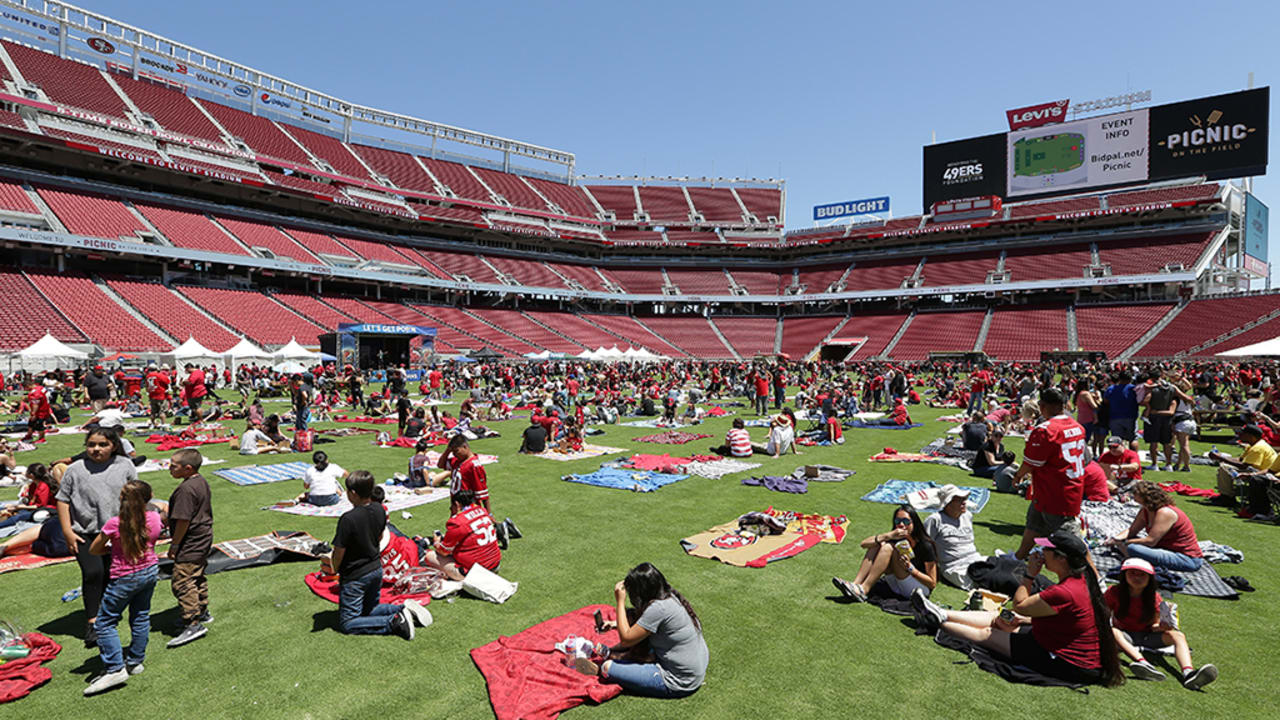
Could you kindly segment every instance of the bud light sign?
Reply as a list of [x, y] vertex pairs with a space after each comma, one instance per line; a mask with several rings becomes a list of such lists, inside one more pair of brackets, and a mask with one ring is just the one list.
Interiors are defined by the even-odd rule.
[[813, 219], [816, 221], [868, 214], [873, 214], [887, 212], [890, 206], [890, 197], [882, 197], [843, 202], [815, 206], [813, 212]]

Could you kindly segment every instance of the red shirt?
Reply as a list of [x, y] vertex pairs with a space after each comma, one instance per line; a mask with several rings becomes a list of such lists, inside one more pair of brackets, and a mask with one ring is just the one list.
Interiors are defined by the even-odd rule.
[[44, 387], [36, 384], [29, 393], [27, 397], [27, 401], [30, 408], [30, 416], [35, 419], [40, 419], [47, 418], [52, 416], [52, 410]]
[[1097, 462], [1091, 462], [1085, 467], [1082, 479], [1084, 500], [1104, 502], [1110, 500], [1110, 495], [1105, 472]]
[[[1174, 511], [1177, 517], [1173, 524], [1156, 545], [1157, 548], [1184, 554], [1190, 557], [1203, 557], [1194, 528], [1190, 520], [1180, 508], [1173, 504], [1165, 506]], [[1146, 529], [1149, 533], [1152, 524], [1154, 524], [1156, 513], [1144, 509], [1146, 516]]]
[[1133, 471], [1126, 471], [1122, 470], [1117, 472], [1117, 477], [1122, 479], [1131, 480], [1138, 480], [1142, 479], [1142, 467], [1139, 454], [1133, 450], [1125, 448], [1121, 451], [1119, 455], [1112, 453], [1110, 449], [1099, 456], [1098, 462], [1103, 464], [1126, 465], [1137, 463], [1137, 469]]
[[152, 371], [146, 375], [146, 383], [149, 400], [162, 401], [167, 397], [170, 385], [170, 379], [165, 373], [158, 371]]
[[431, 388], [436, 389], [440, 388], [443, 375], [439, 370], [433, 370], [428, 373], [428, 380]]
[[475, 455], [470, 456], [464, 461], [459, 461], [457, 457], [450, 455], [448, 462], [448, 468], [451, 472], [451, 481], [450, 486], [451, 494], [455, 494], [463, 490], [468, 490], [474, 493], [477, 502], [488, 500], [487, 477], [483, 466], [478, 463]]
[[460, 571], [464, 574], [474, 565], [478, 564], [490, 570], [496, 570], [501, 560], [501, 552], [498, 545], [496, 529], [489, 513], [480, 505], [470, 505], [461, 509], [447, 521], [445, 535], [435, 546], [438, 552], [452, 556]]
[[1084, 427], [1064, 413], [1037, 425], [1028, 436], [1023, 458], [1032, 468], [1032, 505], [1041, 512], [1067, 517], [1079, 516], [1083, 485], [1085, 440]]
[[202, 369], [194, 368], [184, 382], [184, 386], [187, 390], [187, 397], [191, 399], [198, 399], [202, 398], [206, 395], [207, 391], [205, 384], [205, 375]]
[[[1140, 597], [1135, 597], [1131, 595], [1126, 614], [1122, 616], [1119, 613], [1119, 585], [1114, 585], [1106, 590], [1103, 597], [1105, 604], [1111, 609], [1113, 616], [1113, 624], [1116, 628], [1128, 632], [1150, 632], [1154, 623], [1160, 618], [1158, 612], [1153, 614], [1152, 620], [1146, 623], [1142, 623], [1142, 605]], [[1162, 599], [1158, 591], [1155, 595], [1155, 607], [1159, 607]], [[1155, 582], [1154, 577], [1149, 582]], [[1125, 582], [1122, 576], [1121, 582]]]
[[764, 376], [760, 375], [756, 377], [754, 384], [757, 396], [767, 396], [768, 392], [768, 381]]
[[25, 489], [22, 499], [25, 504], [31, 505], [42, 508], [53, 507], [54, 505], [52, 490], [48, 484], [43, 482], [33, 482]]
[[1081, 668], [1096, 669], [1101, 667], [1099, 640], [1087, 584], [1083, 576], [1073, 576], [1039, 593], [1039, 597], [1056, 610], [1057, 615], [1032, 618], [1032, 635], [1042, 648]]

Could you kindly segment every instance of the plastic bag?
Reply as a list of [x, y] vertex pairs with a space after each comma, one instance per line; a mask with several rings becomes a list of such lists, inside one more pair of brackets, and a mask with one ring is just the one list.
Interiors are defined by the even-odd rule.
[[517, 591], [518, 583], [509, 581], [476, 563], [469, 571], [463, 581], [462, 590], [475, 597], [499, 604], [503, 603]]

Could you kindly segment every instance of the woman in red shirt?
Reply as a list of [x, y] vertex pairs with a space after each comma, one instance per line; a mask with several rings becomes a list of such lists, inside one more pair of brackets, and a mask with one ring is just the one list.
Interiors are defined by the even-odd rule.
[[17, 504], [6, 507], [0, 514], [0, 528], [10, 527], [20, 522], [31, 522], [36, 512], [41, 509], [56, 509], [54, 497], [57, 491], [57, 482], [50, 473], [46, 465], [39, 463], [34, 463], [25, 470], [29, 482], [22, 490]]
[[[1127, 532], [1110, 539], [1108, 544], [1115, 545], [1125, 556], [1142, 558], [1155, 566], [1177, 571], [1191, 572], [1199, 569], [1203, 563], [1203, 557], [1193, 525], [1184, 512], [1174, 504], [1172, 497], [1155, 483], [1146, 480], [1135, 483], [1133, 491], [1134, 497], [1141, 506], [1137, 516]], [[1137, 537], [1144, 530], [1146, 535]]]
[[[918, 623], [932, 630], [940, 629], [1045, 675], [1073, 683], [1115, 686], [1123, 683], [1115, 637], [1111, 631], [1110, 613], [1104, 603], [1097, 576], [1088, 561], [1088, 547], [1080, 537], [1068, 531], [1059, 530], [1047, 538], [1037, 538], [1034, 543], [1044, 550], [1029, 557], [1023, 580], [1013, 598], [1013, 610], [999, 613], [982, 611], [947, 611], [928, 600], [923, 592], [912, 593], [911, 602]], [[1031, 593], [1032, 583], [1043, 567], [1058, 576], [1059, 583], [1036, 594]]]
[[1123, 582], [1109, 588], [1104, 595], [1104, 600], [1113, 615], [1112, 625], [1119, 649], [1132, 660], [1129, 667], [1137, 678], [1147, 680], [1164, 680], [1166, 676], [1145, 659], [1138, 647], [1154, 649], [1173, 645], [1176, 658], [1181, 668], [1181, 683], [1189, 689], [1196, 690], [1214, 681], [1218, 675], [1217, 667], [1208, 663], [1197, 670], [1193, 665], [1186, 636], [1170, 624], [1160, 611], [1162, 599], [1156, 589], [1153, 566], [1140, 558], [1130, 558], [1122, 564]]

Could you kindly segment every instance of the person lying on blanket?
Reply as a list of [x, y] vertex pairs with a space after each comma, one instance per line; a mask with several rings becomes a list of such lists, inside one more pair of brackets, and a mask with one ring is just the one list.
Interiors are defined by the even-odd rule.
[[[612, 647], [597, 643], [591, 658], [577, 658], [575, 667], [584, 674], [596, 676], [603, 682], [620, 685], [627, 693], [660, 698], [681, 698], [692, 694], [703, 684], [709, 660], [709, 652], [704, 639], [700, 620], [689, 602], [671, 586], [657, 568], [646, 562], [635, 567], [613, 588], [618, 621], [604, 623], [604, 629], [617, 629], [621, 641]], [[625, 606], [629, 597], [632, 608]]]
[[[956, 636], [996, 654], [1012, 663], [1025, 666], [1041, 674], [1072, 683], [1116, 686], [1125, 682], [1119, 660], [1116, 640], [1110, 628], [1110, 613], [1103, 600], [1098, 578], [1088, 561], [1089, 550], [1085, 542], [1069, 530], [1058, 530], [1047, 538], [1036, 538], [1035, 543], [1044, 553], [1032, 553], [1027, 562], [1027, 571], [1012, 600], [1012, 608], [1001, 612], [975, 611], [947, 611], [930, 601], [921, 589], [911, 595], [912, 609], [918, 624], [930, 631], [942, 631]], [[1059, 583], [1035, 594], [1029, 589], [1043, 567], [1058, 576]]]
[[1112, 630], [1119, 648], [1130, 660], [1129, 668], [1136, 678], [1147, 680], [1164, 680], [1166, 676], [1143, 656], [1140, 648], [1157, 649], [1173, 645], [1175, 657], [1181, 669], [1180, 682], [1189, 689], [1197, 690], [1217, 679], [1219, 670], [1212, 664], [1207, 664], [1198, 669], [1194, 667], [1186, 637], [1173, 623], [1173, 615], [1161, 611], [1167, 606], [1156, 589], [1155, 571], [1151, 564], [1139, 558], [1129, 558], [1122, 565], [1123, 581], [1104, 592], [1104, 601], [1112, 613]]
[[1133, 497], [1141, 506], [1137, 516], [1126, 532], [1109, 539], [1106, 544], [1116, 547], [1124, 556], [1142, 558], [1155, 566], [1177, 571], [1193, 572], [1203, 565], [1203, 557], [1193, 524], [1183, 511], [1175, 504], [1171, 495], [1151, 481], [1143, 480], [1133, 484]]
[[422, 559], [423, 564], [441, 570], [451, 580], [462, 580], [473, 565], [478, 564], [496, 573], [501, 561], [501, 551], [499, 546], [498, 527], [484, 506], [477, 504], [475, 494], [470, 490], [463, 489], [453, 494], [453, 513], [447, 522], [445, 535], [436, 537], [433, 549], [427, 551]]
[[911, 506], [903, 504], [894, 508], [891, 531], [866, 537], [859, 545], [866, 551], [853, 582], [837, 577], [832, 578], [833, 585], [846, 597], [857, 602], [865, 602], [872, 586], [883, 577], [891, 591], [900, 598], [907, 599], [919, 588], [928, 596], [937, 585], [938, 572], [934, 542], [927, 534], [916, 512]]

